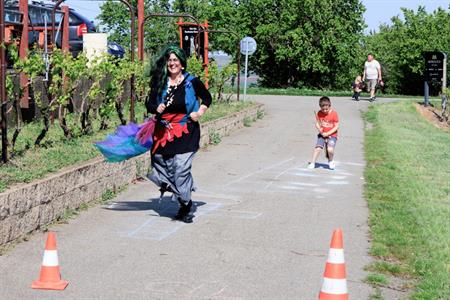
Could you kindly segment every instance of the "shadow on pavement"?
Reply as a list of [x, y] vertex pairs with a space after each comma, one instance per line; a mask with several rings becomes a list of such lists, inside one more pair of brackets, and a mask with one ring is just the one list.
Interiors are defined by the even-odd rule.
[[331, 170], [329, 167], [329, 165], [325, 163], [316, 163], [315, 166], [315, 168], [321, 168]]
[[[157, 214], [150, 214], [154, 216], [173, 218], [177, 213], [180, 205], [176, 202], [171, 200], [172, 198], [168, 196], [160, 200], [160, 198], [156, 198], [148, 199], [151, 201], [129, 201], [115, 202], [107, 207], [103, 207], [103, 209], [117, 211], [135, 211], [152, 210]], [[193, 205], [191, 209], [191, 213], [195, 214], [197, 207], [207, 204], [205, 202], [197, 201], [193, 201]]]

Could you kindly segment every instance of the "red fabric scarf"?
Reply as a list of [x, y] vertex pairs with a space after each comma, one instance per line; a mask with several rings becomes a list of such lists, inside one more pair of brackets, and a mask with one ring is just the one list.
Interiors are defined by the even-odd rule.
[[186, 114], [172, 114], [163, 114], [162, 119], [168, 123], [165, 126], [158, 121], [155, 129], [153, 138], [154, 146], [152, 151], [153, 155], [159, 147], [164, 147], [167, 142], [172, 142], [175, 137], [180, 138], [183, 133], [188, 134], [189, 132], [187, 126], [187, 122], [182, 125], [180, 122]]

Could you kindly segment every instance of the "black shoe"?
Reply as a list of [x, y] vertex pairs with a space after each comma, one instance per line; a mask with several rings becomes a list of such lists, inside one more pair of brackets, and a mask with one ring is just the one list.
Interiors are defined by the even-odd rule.
[[183, 221], [181, 222], [188, 223], [192, 223], [193, 221], [194, 216], [191, 212], [192, 203], [191, 199], [187, 205], [183, 204], [178, 198], [178, 200], [180, 203], [180, 207], [177, 213], [174, 218], [176, 220]]
[[376, 101], [375, 100], [374, 96], [373, 98], [372, 96], [369, 101], [372, 102]]

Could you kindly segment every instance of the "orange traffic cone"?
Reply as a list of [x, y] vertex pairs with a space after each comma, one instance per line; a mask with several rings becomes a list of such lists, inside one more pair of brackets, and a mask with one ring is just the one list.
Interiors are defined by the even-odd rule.
[[54, 232], [49, 232], [45, 248], [42, 265], [41, 267], [39, 280], [33, 281], [31, 287], [35, 289], [64, 290], [68, 284], [68, 281], [61, 280], [57, 251], [56, 246], [56, 236]]
[[334, 230], [330, 246], [329, 253], [325, 269], [322, 287], [319, 296], [319, 300], [349, 300], [347, 289], [346, 274], [343, 245], [343, 238], [341, 229]]

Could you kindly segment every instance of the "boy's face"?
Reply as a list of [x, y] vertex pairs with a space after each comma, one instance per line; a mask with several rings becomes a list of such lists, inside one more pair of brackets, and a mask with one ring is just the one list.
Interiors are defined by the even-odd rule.
[[328, 102], [322, 102], [324, 103], [320, 103], [320, 107], [322, 112], [326, 114], [328, 114], [329, 110], [330, 112], [331, 104]]

